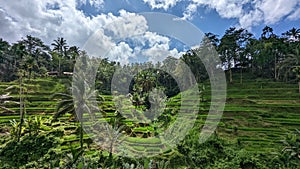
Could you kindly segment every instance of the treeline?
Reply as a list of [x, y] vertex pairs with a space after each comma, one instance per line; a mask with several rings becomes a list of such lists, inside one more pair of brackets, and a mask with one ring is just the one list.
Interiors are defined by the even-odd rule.
[[24, 76], [29, 78], [42, 77], [47, 75], [47, 72], [56, 71], [59, 73], [66, 71], [73, 71], [73, 68], [76, 57], [79, 57], [80, 51], [78, 47], [74, 46], [68, 47], [65, 38], [59, 38], [52, 43], [51, 46], [52, 48], [44, 43], [41, 39], [29, 35], [16, 43], [10, 44], [2, 39], [0, 39], [0, 81], [11, 81], [15, 80], [19, 78], [19, 76]]
[[297, 80], [297, 75], [299, 75], [299, 65], [300, 57], [299, 59], [300, 43], [300, 29], [293, 28], [286, 32], [279, 35], [274, 34], [273, 29], [267, 26], [262, 31], [261, 37], [257, 39], [250, 33], [244, 29], [229, 28], [225, 33], [225, 34], [222, 38], [218, 39], [215, 35], [209, 34], [212, 39], [215, 39], [216, 46], [223, 64], [229, 72], [229, 81], [233, 82], [231, 71], [232, 68], [242, 68], [250, 71], [256, 77], [271, 78], [275, 80], [293, 81]]
[[[232, 27], [226, 30], [224, 35], [221, 37], [212, 33], [205, 33], [210, 45], [214, 46], [222, 63], [222, 68], [226, 70], [228, 77], [228, 81], [232, 83], [241, 81], [232, 77], [232, 72], [235, 68], [241, 71], [252, 73], [255, 77], [271, 78], [277, 81], [299, 82], [300, 66], [300, 29], [293, 28], [279, 35], [274, 34], [272, 27], [267, 26], [263, 29], [260, 37], [256, 38], [249, 32], [245, 29]], [[69, 46], [64, 38], [59, 37], [49, 46], [45, 44], [41, 39], [29, 35], [16, 43], [10, 44], [2, 39], [0, 39], [0, 81], [12, 81], [17, 79], [21, 76], [31, 78], [47, 76], [47, 72], [56, 72], [59, 76], [66, 72], [72, 72], [73, 70], [76, 58], [82, 55], [87, 55], [76, 46]], [[190, 68], [198, 82], [206, 80], [208, 76], [204, 65], [197, 55], [197, 49], [191, 49], [184, 54], [179, 60], [184, 61]], [[99, 68], [100, 75], [96, 75], [101, 83], [97, 86], [105, 91], [110, 91], [110, 82], [116, 68], [120, 67], [120, 64], [104, 58]], [[174, 88], [174, 79], [166, 74], [162, 73], [154, 75], [155, 70], [149, 70], [146, 76], [155, 76], [156, 81], [158, 80], [160, 84]], [[152, 63], [147, 63], [127, 65], [131, 68], [145, 66], [150, 67], [175, 64], [172, 70], [176, 70], [177, 59], [169, 57], [162, 63], [158, 63], [154, 66]], [[171, 94], [177, 91], [170, 91], [169, 95], [173, 95]]]

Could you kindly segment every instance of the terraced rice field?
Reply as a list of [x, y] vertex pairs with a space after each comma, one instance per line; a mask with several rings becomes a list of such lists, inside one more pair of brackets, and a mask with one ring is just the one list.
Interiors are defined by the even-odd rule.
[[[243, 84], [237, 83], [228, 85], [226, 106], [216, 132], [222, 137], [237, 143], [244, 147], [250, 151], [259, 151], [264, 152], [274, 150], [282, 145], [281, 141], [285, 138], [286, 133], [300, 127], [300, 99], [298, 91], [297, 84], [288, 84], [280, 82], [273, 82], [266, 80], [259, 81], [251, 80], [244, 80]], [[56, 92], [63, 91], [64, 87], [57, 79], [45, 79], [43, 80], [35, 80], [26, 85], [27, 91], [25, 95], [26, 99], [26, 110], [27, 116], [38, 115], [46, 119], [50, 118], [55, 111], [57, 101], [49, 99], [51, 95]], [[155, 130], [154, 125], [148, 124], [137, 123], [132, 120], [123, 118], [122, 121], [130, 130], [130, 136], [125, 140], [125, 144], [132, 145], [132, 152], [137, 152], [141, 153], [150, 152], [159, 152], [157, 145], [161, 143], [154, 138], [150, 139], [148, 138], [156, 135], [160, 130]], [[62, 130], [64, 133], [62, 140], [61, 150], [68, 149], [69, 143], [79, 147], [78, 128], [78, 123], [68, 121], [70, 115], [67, 116], [60, 118], [60, 122], [48, 124], [53, 129]], [[204, 101], [200, 103], [200, 108], [195, 125], [204, 125], [210, 105], [210, 90], [209, 85], [206, 85], [206, 89], [204, 93]], [[177, 112], [180, 107], [181, 97], [178, 95], [169, 99], [165, 112], [167, 115], [165, 120], [171, 122], [175, 120]], [[19, 106], [16, 104], [10, 104], [6, 106], [17, 113], [0, 112], [0, 128], [8, 128], [10, 120], [14, 119], [19, 120]], [[104, 111], [103, 118], [107, 121], [116, 116], [114, 103], [112, 100], [112, 96], [104, 95], [105, 100], [99, 107]], [[18, 84], [17, 83], [0, 83], [0, 92], [9, 86]], [[19, 101], [18, 89], [17, 88], [12, 91], [13, 101]], [[91, 144], [92, 140], [85, 134], [84, 139], [87, 144]], [[186, 106], [187, 110], [192, 107]], [[149, 147], [145, 150], [143, 146]]]
[[273, 82], [267, 81], [258, 83], [258, 82], [248, 80], [242, 84], [234, 84], [228, 86], [226, 107], [225, 108], [222, 121], [225, 125], [218, 127], [218, 133], [224, 137], [235, 141], [244, 146], [246, 150], [252, 151], [252, 150], [264, 152], [283, 146], [281, 140], [283, 140], [288, 132], [300, 128], [300, 97], [297, 86], [296, 84], [287, 84], [279, 82]]

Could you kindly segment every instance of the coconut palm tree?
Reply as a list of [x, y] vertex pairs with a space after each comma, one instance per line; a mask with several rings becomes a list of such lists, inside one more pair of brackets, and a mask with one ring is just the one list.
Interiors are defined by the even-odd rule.
[[58, 37], [55, 41], [54, 39], [54, 43], [50, 44], [55, 47], [52, 49], [57, 52], [63, 57], [64, 52], [67, 46], [66, 40], [62, 37]]
[[[67, 114], [71, 114], [71, 118], [78, 122], [80, 122], [80, 144], [82, 149], [83, 147], [83, 114], [84, 112], [91, 113], [95, 111], [91, 109], [91, 105], [96, 105], [97, 100], [93, 99], [97, 94], [96, 95], [97, 91], [95, 90], [88, 93], [90, 94], [86, 94], [80, 93], [74, 95], [77, 95], [82, 94], [82, 96], [88, 96], [85, 98], [79, 99], [71, 93], [71, 89], [72, 90], [76, 92], [84, 92], [81, 90], [76, 86], [72, 86], [72, 88], [70, 88], [70, 90], [65, 93], [56, 93], [51, 96], [52, 99], [59, 99], [56, 109], [56, 113], [52, 116], [54, 121], [63, 116]], [[103, 98], [99, 94], [98, 99], [99, 100], [103, 100]], [[92, 107], [94, 109], [98, 109], [96, 107]]]
[[58, 36], [57, 40], [55, 40], [53, 41], [55, 42], [50, 45], [54, 46], [53, 51], [54, 51], [58, 53], [58, 71], [60, 75], [61, 72], [61, 60], [66, 57], [66, 52], [67, 54], [66, 50], [68, 49], [68, 47], [65, 39], [61, 37], [59, 38]]
[[292, 53], [288, 54], [286, 58], [279, 64], [279, 69], [280, 73], [286, 72], [284, 76], [287, 76], [288, 73], [292, 73], [292, 72], [296, 73], [297, 78], [299, 87], [299, 94], [300, 92], [300, 46], [297, 47], [299, 48], [296, 48], [294, 53]]
[[281, 35], [284, 35], [286, 37], [289, 42], [294, 42], [299, 40], [300, 38], [300, 29], [297, 29], [293, 27], [293, 28], [286, 32]]
[[273, 32], [273, 28], [269, 27], [270, 26], [265, 26], [262, 31], [263, 31], [261, 35], [261, 38], [264, 39], [268, 39], [275, 36], [275, 34]]
[[73, 97], [70, 93], [71, 92], [68, 92], [64, 93], [56, 93], [51, 96], [51, 99], [59, 99], [58, 103], [56, 107], [56, 112], [53, 116], [53, 120], [57, 120], [60, 117], [66, 114], [71, 114], [71, 117], [74, 118], [75, 118], [76, 114], [75, 115], [75, 110], [74, 106]]
[[[74, 118], [76, 115], [76, 121], [80, 121], [80, 143], [82, 149], [83, 147], [83, 114], [88, 113], [92, 119], [95, 117], [95, 113], [100, 111], [98, 107], [99, 102], [105, 100], [98, 94], [98, 90], [94, 90], [92, 86], [90, 86], [91, 82], [90, 83], [91, 77], [98, 70], [92, 66], [93, 61], [88, 59], [85, 55], [80, 55], [78, 59], [77, 58], [77, 62], [73, 75], [72, 87], [67, 92], [63, 93], [57, 93], [52, 96], [52, 98], [61, 98], [57, 106], [57, 111], [54, 115], [54, 120], [61, 116], [67, 113], [71, 114]], [[78, 70], [82, 68], [84, 70]]]

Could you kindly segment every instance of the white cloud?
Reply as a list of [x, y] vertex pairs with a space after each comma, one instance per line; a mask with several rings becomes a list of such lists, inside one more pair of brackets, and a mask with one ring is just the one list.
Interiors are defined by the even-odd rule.
[[178, 2], [183, 1], [181, 0], [142, 0], [145, 2], [143, 3], [147, 3], [152, 9], [158, 8], [157, 9], [163, 8], [161, 9], [168, 10], [170, 8], [175, 6]]
[[226, 18], [234, 18], [239, 17], [243, 12], [243, 8], [242, 10], [243, 5], [249, 2], [249, 0], [208, 0], [210, 1], [202, 0], [192, 0], [193, 2], [199, 6], [207, 6], [212, 9], [214, 9], [218, 12], [221, 17]]
[[[248, 0], [212, 0], [208, 1], [204, 0], [192, 0], [194, 4], [197, 4], [197, 6], [205, 5], [212, 9], [214, 9], [218, 12], [221, 17], [226, 18], [237, 18], [241, 27], [251, 29], [251, 27], [255, 26], [261, 23], [268, 24], [272, 24], [276, 23], [282, 19], [290, 14], [297, 9], [297, 5], [300, 5], [300, 0], [256, 0], [252, 1]], [[248, 10], [247, 7], [251, 7]], [[189, 9], [185, 10], [189, 12]], [[192, 11], [189, 13], [193, 13]]]
[[272, 24], [277, 22], [295, 10], [295, 8], [300, 1], [298, 0], [263, 0], [259, 6], [257, 8], [264, 12], [264, 20], [266, 24]]
[[110, 35], [114, 37], [121, 38], [125, 38], [134, 36], [142, 34], [148, 29], [147, 23], [146, 19], [142, 16], [137, 15], [133, 13], [126, 12], [125, 10], [122, 10], [118, 13], [120, 13], [120, 17], [113, 22], [105, 26], [105, 30], [110, 31]]
[[[183, 19], [191, 20], [197, 11], [199, 7], [204, 7], [215, 10], [223, 18], [234, 18], [238, 19], [241, 27], [250, 29], [254, 26], [262, 23], [267, 24], [273, 24], [278, 22], [286, 17], [286, 18], [291, 20], [295, 20], [300, 18], [300, 10], [299, 8], [300, 4], [300, 0], [189, 0], [185, 0], [187, 6], [183, 13]], [[184, 0], [173, 0], [171, 3], [171, 0], [143, 0], [152, 8], [161, 8], [166, 10], [174, 6], [179, 2]]]
[[147, 31], [137, 36], [128, 37], [125, 39], [130, 39], [131, 40], [131, 44], [135, 44], [131, 47], [130, 47], [127, 41], [123, 41], [119, 43], [116, 45], [113, 44], [109, 49], [110, 52], [104, 57], [107, 57], [113, 59], [113, 60], [121, 62], [121, 64], [128, 64], [130, 59], [138, 61], [142, 60], [146, 61], [150, 61], [154, 63], [157, 63], [158, 61], [162, 62], [167, 56], [172, 56], [178, 58], [182, 56], [183, 52], [179, 52], [176, 48], [171, 49], [170, 44], [170, 39], [164, 36], [151, 32]]
[[152, 38], [158, 37], [156, 38], [159, 38], [155, 40], [158, 40], [154, 43], [153, 38], [152, 41], [149, 43], [152, 44], [151, 47], [147, 49], [142, 52], [142, 55], [149, 59], [148, 61], [154, 62], [155, 63], [159, 61], [161, 62], [166, 58], [169, 56], [172, 56], [177, 58], [183, 53], [178, 52], [178, 50], [174, 48], [175, 49], [170, 49], [169, 43], [169, 39], [168, 41], [161, 41], [158, 39], [167, 38], [165, 37], [153, 36]]
[[144, 39], [145, 42], [145, 40], [149, 41], [149, 45], [152, 46], [156, 45], [157, 44], [168, 44], [170, 41], [170, 39], [166, 37], [158, 35], [157, 33], [150, 32], [146, 32], [144, 36], [143, 35]]
[[240, 17], [239, 22], [241, 26], [242, 24], [242, 27], [250, 29], [248, 28], [250, 28], [257, 25], [263, 21], [263, 12], [259, 10], [253, 10], [255, 11], [251, 11], [247, 13]]
[[134, 57], [133, 50], [128, 44], [124, 42], [121, 42], [115, 45], [111, 48], [109, 53], [106, 57], [114, 61], [119, 62], [122, 64], [129, 64], [129, 59], [133, 57]]
[[100, 9], [102, 8], [104, 4], [104, 0], [77, 0], [80, 6], [81, 5], [86, 5], [88, 3], [92, 6], [99, 10]]
[[300, 8], [298, 8], [298, 9], [294, 11], [291, 15], [288, 16], [288, 19], [293, 20], [295, 20], [300, 19]]
[[193, 17], [194, 13], [196, 13], [198, 6], [197, 4], [193, 3], [191, 3], [191, 5], [190, 3], [184, 12], [183, 15], [183, 19], [186, 19], [191, 20]]
[[[141, 55], [147, 59], [154, 57], [151, 53], [143, 55], [145, 49], [144, 49], [142, 44], [148, 44], [148, 50], [150, 51], [159, 48], [165, 50], [169, 50], [169, 39], [165, 37], [147, 31], [147, 23], [144, 17], [139, 15], [122, 10], [119, 11], [119, 16], [116, 16], [111, 13], [105, 14], [102, 13], [92, 17], [85, 16], [84, 13], [76, 8], [79, 3], [87, 3], [87, 1], [69, 0], [60, 1], [56, 0], [33, 0], [11, 1], [6, 1], [3, 3], [4, 0], [0, 0], [0, 36], [9, 41], [10, 42], [15, 42], [28, 35], [36, 36], [42, 39], [46, 44], [50, 44], [58, 37], [64, 37], [69, 45], [76, 45], [80, 47], [83, 47], [87, 40], [93, 42], [94, 44], [90, 46], [85, 45], [85, 49], [94, 56], [98, 56], [101, 51], [109, 51], [108, 55], [102, 57], [111, 57], [110, 59], [121, 62], [124, 64], [129, 63], [130, 58], [137, 58]], [[139, 46], [131, 46], [127, 41], [117, 42], [118, 39], [135, 38], [139, 35], [142, 35], [135, 40]], [[103, 0], [98, 1], [88, 1], [92, 5], [103, 5]], [[95, 38], [90, 36], [97, 30]], [[171, 50], [175, 56], [178, 52]]]
[[[50, 43], [50, 40], [56, 39], [57, 36], [68, 36], [72, 30], [76, 33], [83, 33], [84, 27], [88, 21], [81, 12], [76, 10], [76, 5], [75, 1], [69, 0], [62, 1], [48, 0], [41, 1], [37, 0], [23, 0], [21, 1], [7, 1], [1, 5], [2, 10], [5, 12], [5, 16], [1, 16], [1, 21], [3, 17], [7, 17], [12, 18], [13, 21], [6, 20], [5, 24], [9, 26], [8, 34], [2, 35], [10, 41], [13, 42], [29, 34], [40, 37], [48, 43]], [[55, 10], [47, 8], [48, 4], [54, 4], [54, 3], [58, 4], [59, 10]], [[70, 36], [74, 38], [74, 35]], [[72, 41], [71, 37], [69, 41]], [[2, 29], [2, 23], [1, 26]]]

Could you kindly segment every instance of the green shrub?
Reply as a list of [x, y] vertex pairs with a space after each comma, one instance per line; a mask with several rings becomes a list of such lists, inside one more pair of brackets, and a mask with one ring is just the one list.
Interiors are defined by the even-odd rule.
[[20, 140], [22, 141], [18, 142], [14, 140], [9, 141], [0, 151], [0, 156], [1, 166], [5, 166], [18, 167], [22, 166], [28, 163], [33, 161], [37, 161], [46, 154], [52, 148], [56, 147], [57, 143], [56, 139], [54, 137], [50, 137], [43, 135], [39, 135], [35, 136], [25, 136]]

